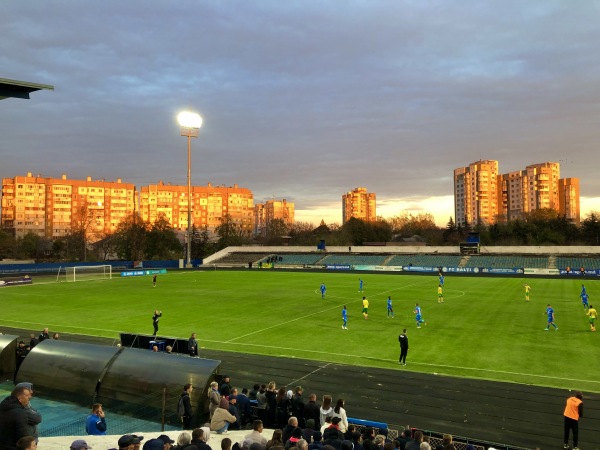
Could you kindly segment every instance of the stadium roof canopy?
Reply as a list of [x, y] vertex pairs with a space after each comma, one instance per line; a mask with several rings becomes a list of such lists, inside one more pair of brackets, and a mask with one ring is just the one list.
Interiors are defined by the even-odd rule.
[[15, 98], [28, 99], [30, 98], [29, 93], [43, 89], [54, 90], [54, 86], [34, 83], [16, 80], [6, 79], [0, 78], [0, 100], [8, 98]]

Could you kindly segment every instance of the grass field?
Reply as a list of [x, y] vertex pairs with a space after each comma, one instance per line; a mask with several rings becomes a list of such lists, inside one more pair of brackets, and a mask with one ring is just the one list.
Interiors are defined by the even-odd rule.
[[[265, 271], [214, 271], [172, 272], [158, 277], [158, 287], [152, 288], [151, 277], [114, 278], [108, 281], [88, 281], [75, 283], [34, 281], [33, 285], [0, 289], [1, 312], [0, 325], [29, 328], [36, 332], [47, 326], [52, 331], [76, 333], [118, 338], [121, 331], [151, 334], [153, 309], [163, 310], [159, 334], [186, 338], [195, 330], [202, 348], [312, 359], [363, 366], [372, 366], [600, 392], [600, 361], [598, 357], [600, 334], [591, 332], [579, 298], [581, 279], [526, 279], [447, 276], [443, 304], [437, 304], [437, 276], [331, 273], [279, 272]], [[406, 368], [398, 366], [398, 336], [402, 328], [408, 328], [410, 347]], [[545, 307], [549, 303], [554, 307], [559, 331], [544, 331], [546, 324]], [[364, 293], [370, 301], [369, 320], [361, 316], [362, 294], [358, 290], [359, 275], [364, 281]], [[417, 330], [413, 312], [416, 301], [421, 305], [427, 325]], [[591, 305], [600, 291], [599, 281], [585, 280]], [[395, 319], [386, 317], [386, 299], [389, 294], [393, 298]], [[341, 309], [344, 304], [348, 307], [348, 331], [342, 330]], [[525, 302], [523, 285], [526, 281], [532, 288], [530, 302]], [[326, 299], [322, 301], [319, 288], [323, 281], [327, 287]]]

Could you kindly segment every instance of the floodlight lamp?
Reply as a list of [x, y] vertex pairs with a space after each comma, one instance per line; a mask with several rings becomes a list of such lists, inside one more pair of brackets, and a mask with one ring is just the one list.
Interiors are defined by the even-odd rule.
[[184, 111], [178, 114], [177, 118], [179, 123], [182, 127], [199, 129], [202, 125], [202, 119], [200, 115], [196, 113]]

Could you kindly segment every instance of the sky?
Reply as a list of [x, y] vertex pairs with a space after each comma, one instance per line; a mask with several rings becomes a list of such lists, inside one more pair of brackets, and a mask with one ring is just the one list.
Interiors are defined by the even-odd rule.
[[377, 194], [377, 215], [385, 217], [431, 212], [439, 226], [446, 224], [453, 213], [453, 170], [480, 159], [498, 159], [500, 173], [524, 169], [526, 165], [548, 161], [561, 162], [561, 177], [580, 177], [582, 218], [591, 210], [600, 210], [600, 150], [600, 0], [510, 0], [414, 1], [392, 0], [228, 0], [105, 0], [101, 1], [57, 0], [1, 1], [0, 6], [0, 77], [53, 85], [56, 90], [33, 92], [30, 100], [8, 99], [0, 101], [0, 177], [13, 177], [31, 172], [42, 176], [115, 180], [119, 178], [138, 187], [159, 182], [187, 185], [187, 145], [175, 118], [182, 109], [198, 112], [204, 119], [199, 138], [192, 141], [192, 184], [237, 185], [253, 190], [255, 204], [273, 198], [295, 202], [297, 221], [341, 223], [341, 195], [359, 186]]

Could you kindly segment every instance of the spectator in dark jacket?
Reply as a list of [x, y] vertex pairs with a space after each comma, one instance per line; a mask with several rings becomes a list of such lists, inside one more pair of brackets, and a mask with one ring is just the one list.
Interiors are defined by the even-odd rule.
[[291, 412], [293, 416], [297, 417], [300, 429], [305, 427], [304, 410], [304, 406], [305, 406], [303, 398], [302, 399], [303, 390], [301, 386], [297, 386], [295, 389], [295, 393], [292, 399]]
[[322, 424], [320, 422], [320, 405], [316, 403], [316, 398], [317, 400], [316, 394], [310, 394], [308, 403], [305, 404], [304, 409], [304, 414], [303, 414], [305, 421], [310, 420], [308, 419], [313, 419], [315, 424], [315, 430], [320, 430]]
[[314, 419], [308, 419], [306, 422], [306, 426], [302, 431], [304, 440], [305, 439], [309, 444], [314, 441], [313, 440], [312, 438], [315, 431], [315, 426]]
[[242, 424], [242, 425], [246, 425], [248, 423], [253, 423], [252, 412], [250, 401], [247, 395], [249, 391], [245, 388], [243, 388], [241, 393], [236, 396], [237, 401], [236, 406], [239, 412]]
[[351, 438], [352, 442], [354, 445], [354, 450], [364, 450], [364, 448], [362, 444], [362, 436], [360, 432], [355, 430], [356, 431], [352, 431]]
[[309, 446], [309, 450], [322, 450], [323, 446], [322, 439], [322, 433], [319, 431], [315, 431], [312, 436], [313, 441]]
[[[38, 426], [42, 421], [42, 417], [40, 413], [32, 407], [31, 403], [28, 403], [28, 405], [24, 407], [28, 417], [28, 428], [27, 435], [35, 438], [36, 445], [39, 439]], [[28, 382], [21, 382], [16, 385], [15, 388], [24, 387], [31, 391], [31, 396], [33, 396], [33, 387], [32, 383]]]
[[341, 444], [344, 439], [343, 433], [339, 429], [339, 424], [341, 420], [339, 417], [333, 417], [331, 420], [331, 424], [323, 433], [323, 443], [326, 445], [330, 445], [338, 450], [341, 448]]
[[28, 415], [26, 410], [32, 394], [30, 390], [23, 386], [13, 389], [10, 396], [6, 397], [0, 404], [0, 448], [8, 450], [15, 450], [17, 441], [21, 438], [29, 435]]

